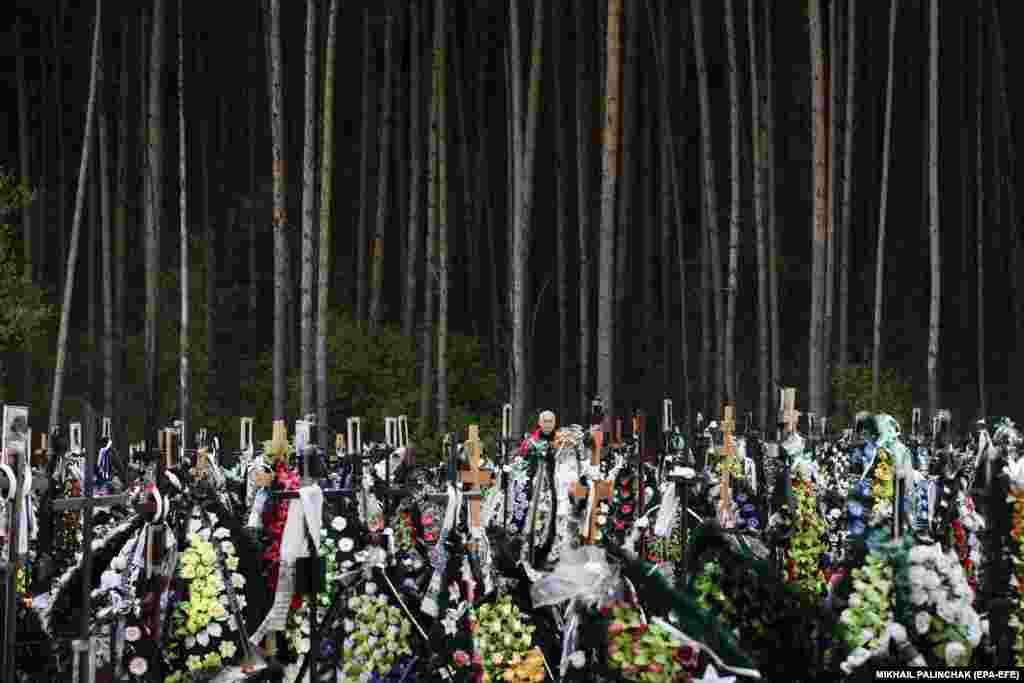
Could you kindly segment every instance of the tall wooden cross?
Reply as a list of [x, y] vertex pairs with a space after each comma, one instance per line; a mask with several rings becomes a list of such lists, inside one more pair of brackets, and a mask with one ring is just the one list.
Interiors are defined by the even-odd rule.
[[[730, 403], [723, 406], [723, 415], [720, 425], [720, 430], [723, 436], [723, 445], [719, 452], [723, 460], [733, 457], [736, 453], [733, 437], [735, 430], [735, 406]], [[720, 496], [719, 505], [719, 516], [727, 516], [729, 512], [729, 504], [731, 499], [730, 488], [730, 482], [731, 476], [725, 467], [722, 467], [719, 489]]]
[[612, 448], [622, 448], [625, 444], [622, 435], [622, 418], [615, 418], [615, 428], [613, 436], [609, 446]]
[[[492, 479], [490, 472], [480, 469], [481, 449], [481, 442], [479, 438], [479, 425], [469, 425], [468, 430], [468, 438], [465, 443], [466, 463], [460, 466], [458, 474], [463, 489], [479, 493], [480, 487], [491, 483]], [[469, 518], [471, 532], [480, 528], [480, 519], [481, 499], [478, 495], [469, 499]]]
[[[613, 489], [613, 482], [606, 480], [595, 480], [591, 482], [594, 489], [594, 494], [589, 512], [590, 524], [584, 535], [584, 543], [591, 544], [595, 542], [598, 528], [598, 511], [601, 500], [612, 499]], [[592, 441], [590, 461], [592, 471], [597, 472], [600, 466], [600, 456], [604, 433], [598, 429], [593, 429], [590, 433]], [[582, 485], [578, 480], [570, 485], [570, 494], [577, 498], [587, 498], [590, 493], [590, 488]]]
[[782, 422], [785, 427], [785, 435], [795, 433], [798, 431], [799, 418], [801, 413], [796, 410], [796, 388], [787, 387], [782, 390]]

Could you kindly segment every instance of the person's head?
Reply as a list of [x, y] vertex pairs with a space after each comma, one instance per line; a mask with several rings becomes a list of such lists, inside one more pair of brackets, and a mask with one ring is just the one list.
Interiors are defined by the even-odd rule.
[[556, 416], [551, 410], [545, 410], [539, 414], [539, 426], [542, 432], [546, 434], [550, 434], [554, 431], [556, 423]]

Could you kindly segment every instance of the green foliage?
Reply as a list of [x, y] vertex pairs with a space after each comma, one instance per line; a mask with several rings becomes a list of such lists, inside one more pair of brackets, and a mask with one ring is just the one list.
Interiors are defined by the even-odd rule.
[[[329, 398], [328, 419], [332, 430], [344, 433], [346, 417], [357, 416], [362, 418], [363, 441], [383, 440], [384, 417], [405, 414], [410, 418], [410, 440], [416, 447], [418, 462], [428, 462], [440, 459], [442, 435], [435, 433], [417, 418], [420, 391], [417, 352], [418, 338], [404, 336], [397, 326], [383, 325], [375, 338], [362, 330], [347, 310], [332, 310], [329, 316], [327, 341]], [[449, 333], [448, 342], [449, 429], [465, 440], [468, 424], [479, 424], [482, 439], [492, 439], [500, 431], [500, 405], [497, 374], [488, 367], [478, 340], [469, 336]], [[252, 374], [241, 387], [242, 403], [252, 407], [257, 442], [268, 436], [272, 420], [272, 353], [260, 355]], [[300, 415], [300, 375], [297, 369], [289, 374], [288, 419], [290, 432], [295, 417]]]
[[909, 425], [912, 411], [912, 389], [909, 383], [902, 379], [894, 369], [883, 369], [880, 376], [878, 406], [872, 405], [872, 370], [868, 364], [834, 369], [832, 381], [833, 393], [836, 402], [847, 404], [846, 414], [837, 414], [832, 425], [838, 430], [844, 429], [850, 426], [853, 416], [860, 411], [891, 414], [901, 425]]

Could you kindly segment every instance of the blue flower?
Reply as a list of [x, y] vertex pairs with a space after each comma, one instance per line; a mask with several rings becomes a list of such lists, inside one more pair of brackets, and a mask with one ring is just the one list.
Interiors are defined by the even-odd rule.
[[743, 505], [741, 510], [743, 514], [749, 515], [755, 512], [755, 507], [752, 503], [748, 503]]
[[759, 520], [757, 516], [753, 516], [747, 520], [747, 524], [751, 530], [756, 530], [760, 528], [760, 524]]
[[856, 495], [864, 497], [870, 495], [871, 491], [870, 488], [870, 484], [867, 480], [861, 479], [856, 482], [854, 488], [854, 492]]
[[864, 522], [860, 519], [855, 519], [850, 522], [849, 528], [850, 534], [858, 536], [864, 533], [865, 529]]
[[741, 504], [746, 503], [747, 499], [747, 495], [742, 493], [737, 495], [736, 496], [735, 498], [737, 502]]
[[747, 523], [747, 520], [741, 517], [737, 519], [736, 518], [735, 524], [736, 528], [741, 528], [746, 527]]
[[850, 517], [859, 518], [863, 517], [864, 513], [864, 508], [862, 504], [857, 501], [849, 501], [847, 507], [847, 512]]

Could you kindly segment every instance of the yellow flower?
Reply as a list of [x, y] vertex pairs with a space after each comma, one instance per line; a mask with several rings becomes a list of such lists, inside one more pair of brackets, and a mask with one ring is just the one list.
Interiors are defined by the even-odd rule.
[[226, 619], [228, 615], [224, 607], [218, 601], [211, 606], [210, 611], [210, 616], [219, 621], [222, 621]]

